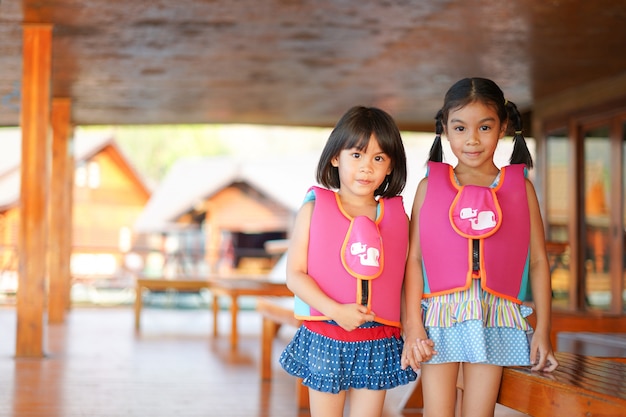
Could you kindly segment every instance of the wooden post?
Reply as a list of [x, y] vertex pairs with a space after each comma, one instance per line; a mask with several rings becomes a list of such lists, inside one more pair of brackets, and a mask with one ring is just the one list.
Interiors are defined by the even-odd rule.
[[17, 309], [16, 357], [43, 357], [43, 318], [46, 295], [47, 218], [48, 170], [48, 162], [50, 151], [48, 134], [50, 109], [51, 45], [52, 26], [44, 24], [24, 24], [23, 29], [23, 68], [21, 94], [21, 118], [22, 140], [20, 220], [18, 241], [19, 255]]
[[53, 135], [52, 146], [52, 171], [50, 201], [49, 272], [48, 323], [64, 323], [66, 310], [70, 305], [71, 276], [70, 269], [72, 220], [71, 215], [71, 201], [73, 156], [70, 120], [71, 108], [71, 100], [64, 98], [55, 98], [52, 102], [51, 122]]
[[66, 302], [66, 309], [71, 308], [71, 282], [72, 278], [70, 265], [73, 248], [73, 233], [74, 229], [73, 214], [74, 201], [75, 161], [74, 134], [72, 127], [68, 140], [68, 156], [66, 170], [66, 174], [64, 178], [65, 182], [65, 188], [63, 202], [63, 206], [65, 210], [65, 214], [68, 220], [67, 227], [64, 231], [60, 255], [62, 261], [61, 266], [63, 275], [67, 280], [67, 285], [64, 287], [66, 294], [64, 298]]

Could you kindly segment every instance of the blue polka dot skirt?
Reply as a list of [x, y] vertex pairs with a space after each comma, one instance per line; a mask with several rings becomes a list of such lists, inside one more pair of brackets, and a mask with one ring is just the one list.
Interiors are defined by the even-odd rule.
[[[402, 370], [400, 364], [403, 342], [401, 337], [385, 337], [373, 340], [351, 341], [340, 340], [315, 332], [304, 325], [299, 328], [291, 341], [280, 356], [280, 363], [284, 370], [290, 374], [302, 378], [304, 385], [317, 391], [332, 393], [338, 393], [343, 390], [356, 389], [387, 390], [416, 380], [417, 374], [410, 368]], [[360, 327], [365, 328], [381, 325], [376, 323], [367, 323]], [[327, 322], [329, 326], [342, 329], [332, 322]]]
[[434, 342], [437, 353], [425, 364], [435, 364], [453, 362], [486, 363], [501, 366], [530, 366], [530, 338], [533, 331], [526, 318], [533, 311], [529, 307], [517, 304], [482, 290], [479, 280], [474, 280], [472, 286], [466, 291], [429, 298], [422, 302], [424, 322], [428, 336]]

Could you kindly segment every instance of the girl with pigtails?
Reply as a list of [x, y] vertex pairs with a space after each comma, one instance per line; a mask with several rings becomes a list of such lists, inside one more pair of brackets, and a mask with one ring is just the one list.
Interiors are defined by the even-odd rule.
[[[436, 137], [431, 149], [426, 177], [419, 183], [413, 204], [404, 287], [403, 324], [405, 343], [402, 355], [402, 366], [421, 370], [424, 402], [424, 416], [454, 416], [457, 406], [462, 416], [493, 416], [504, 366], [528, 366], [535, 371], [551, 372], [558, 366], [550, 341], [551, 289], [543, 226], [534, 186], [527, 178], [527, 169], [532, 167], [532, 159], [523, 135], [522, 119], [515, 104], [506, 100], [500, 88], [491, 79], [467, 78], [456, 82], [446, 93], [443, 106], [436, 116]], [[494, 162], [494, 154], [498, 143], [508, 130], [514, 131], [514, 149], [508, 166], [498, 168]], [[458, 162], [454, 167], [443, 162], [442, 135], [446, 137]], [[457, 376], [462, 365], [463, 402], [456, 405]], [[536, 317], [536, 327], [532, 328], [526, 318], [533, 310], [524, 303], [532, 296]]]

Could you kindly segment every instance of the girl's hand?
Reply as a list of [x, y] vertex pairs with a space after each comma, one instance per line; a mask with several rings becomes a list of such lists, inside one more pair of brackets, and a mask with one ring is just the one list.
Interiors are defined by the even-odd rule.
[[558, 367], [558, 362], [554, 355], [548, 335], [544, 335], [534, 334], [531, 343], [530, 362], [535, 365], [531, 366], [531, 371], [552, 372]]
[[403, 370], [410, 366], [416, 372], [420, 369], [421, 363], [430, 360], [432, 356], [438, 354], [434, 348], [434, 342], [427, 338], [426, 332], [422, 329], [419, 331], [411, 331], [407, 332], [401, 359], [401, 366]]
[[366, 306], [354, 303], [356, 304], [339, 304], [336, 309], [331, 318], [342, 328], [347, 331], [352, 331], [366, 322], [371, 322], [375, 320], [375, 315], [373, 312], [369, 312]]

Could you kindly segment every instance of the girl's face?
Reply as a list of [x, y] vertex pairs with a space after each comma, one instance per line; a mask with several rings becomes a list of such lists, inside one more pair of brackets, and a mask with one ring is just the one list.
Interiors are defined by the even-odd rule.
[[486, 105], [481, 102], [477, 101], [450, 111], [447, 123], [444, 130], [450, 144], [453, 154], [457, 157], [459, 165], [463, 165], [473, 168], [478, 168], [487, 164], [493, 167], [493, 157], [499, 140], [504, 136], [506, 129], [506, 124], [500, 123], [497, 113], [493, 107]]
[[349, 193], [360, 196], [373, 196], [375, 192], [383, 182], [386, 176], [390, 174], [392, 170], [390, 157], [382, 151], [375, 136], [371, 135], [367, 148], [359, 151], [357, 148], [344, 149], [335, 157], [331, 160], [331, 164], [338, 169], [340, 184], [340, 189], [342, 194]]

